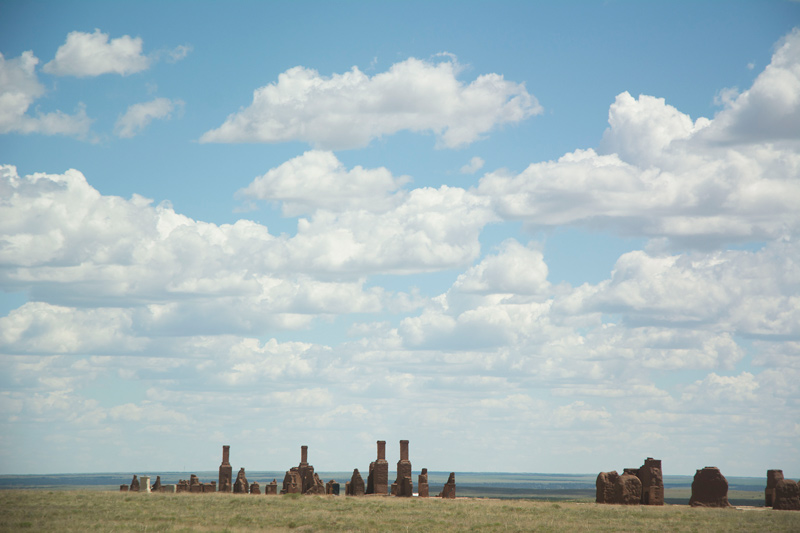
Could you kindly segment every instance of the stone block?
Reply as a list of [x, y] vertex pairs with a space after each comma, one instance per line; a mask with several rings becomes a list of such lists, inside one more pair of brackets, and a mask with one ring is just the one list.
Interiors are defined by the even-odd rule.
[[614, 487], [614, 503], [626, 505], [640, 505], [642, 489], [641, 482], [637, 476], [630, 474], [624, 474], [616, 480]]
[[773, 505], [773, 509], [778, 510], [791, 510], [800, 511], [800, 489], [797, 483], [789, 479], [782, 479], [776, 482]]
[[603, 472], [599, 473], [596, 482], [596, 503], [610, 504], [614, 503], [614, 488], [619, 475], [615, 470], [610, 472]]
[[692, 487], [691, 497], [689, 503], [691, 506], [712, 507], [730, 507], [727, 496], [728, 492], [728, 482], [717, 467], [705, 467], [702, 469], [697, 470], [692, 483]]

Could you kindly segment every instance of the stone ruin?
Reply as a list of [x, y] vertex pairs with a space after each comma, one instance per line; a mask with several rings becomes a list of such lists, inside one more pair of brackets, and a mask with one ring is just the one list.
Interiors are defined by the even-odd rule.
[[775, 490], [778, 481], [783, 480], [784, 478], [782, 470], [767, 470], [767, 485], [765, 489], [765, 507], [773, 507]]
[[663, 477], [661, 467], [661, 461], [648, 457], [641, 468], [625, 468], [621, 477], [616, 471], [606, 472], [601, 472], [596, 479], [596, 503], [633, 505], [637, 504], [650, 505], [664, 505], [664, 492]]
[[661, 461], [648, 457], [645, 461], [643, 466], [638, 469], [637, 476], [641, 482], [642, 488], [641, 503], [644, 505], [664, 505], [664, 486], [661, 465]]
[[156, 480], [151, 489], [152, 492], [164, 492], [164, 488], [161, 483], [160, 476], [161, 475], [157, 475]]
[[642, 494], [642, 485], [641, 480], [626, 468], [624, 473], [618, 477], [614, 485], [614, 503], [626, 505], [636, 505], [641, 504]]
[[145, 475], [141, 476], [141, 482], [144, 488], [142, 490], [140, 487], [140, 491], [142, 491], [146, 493], [151, 493], [150, 478], [149, 476]]
[[614, 496], [614, 487], [620, 475], [615, 471], [609, 472], [600, 472], [596, 480], [596, 503], [607, 504], [611, 504], [615, 503]]
[[727, 497], [728, 491], [728, 482], [717, 467], [706, 467], [697, 470], [692, 483], [689, 505], [693, 506], [710, 507], [731, 507]]
[[[767, 476], [767, 485], [765, 502], [766, 506], [770, 506], [776, 510], [800, 510], [800, 484], [797, 483], [790, 479], [784, 479], [783, 474], [781, 470], [769, 470]], [[771, 480], [773, 486], [770, 492]]]
[[267, 495], [276, 495], [278, 494], [277, 485], [277, 480], [273, 478], [273, 481], [266, 485], [265, 486], [264, 494]]
[[409, 454], [409, 440], [400, 440], [400, 459], [397, 464], [397, 476], [396, 480], [391, 487], [391, 494], [396, 496], [405, 497], [411, 497], [413, 493], [412, 468], [411, 464], [408, 458]]
[[358, 469], [356, 468], [353, 473], [350, 481], [346, 482], [345, 487], [345, 496], [365, 496], [365, 485], [362, 477]]
[[324, 495], [326, 491], [324, 483], [320, 479], [318, 475], [314, 472], [314, 467], [307, 462], [308, 446], [304, 445], [301, 448], [301, 462], [297, 467], [293, 467], [286, 473], [281, 494], [293, 493]]
[[250, 494], [259, 495], [261, 494], [260, 486], [259, 483], [254, 481], [254, 482], [250, 483]]
[[129, 491], [134, 492], [138, 492], [140, 489], [140, 483], [137, 477], [138, 476], [134, 474], [131, 482], [130, 485]]
[[189, 480], [179, 480], [179, 481], [176, 487], [176, 492], [203, 493], [207, 493], [216, 492], [217, 489], [216, 482], [204, 483], [200, 482], [198, 477], [192, 473]]
[[249, 493], [249, 484], [246, 478], [245, 469], [242, 467], [238, 473], [236, 480], [233, 486], [233, 494], [245, 494]]
[[326, 495], [334, 495], [338, 496], [340, 493], [340, 485], [336, 480], [331, 480], [326, 483]]
[[226, 492], [230, 493], [232, 490], [232, 467], [229, 461], [229, 457], [230, 445], [223, 445], [223, 451], [222, 462], [219, 468], [218, 488], [219, 492]]
[[451, 472], [447, 482], [444, 486], [442, 492], [438, 495], [444, 499], [456, 499], [456, 491], [455, 476], [454, 472]]
[[423, 468], [421, 472], [418, 477], [418, 496], [425, 498], [429, 497], [429, 490], [428, 479], [427, 468]]
[[366, 494], [373, 494], [384, 495], [388, 494], [389, 488], [388, 479], [388, 462], [385, 457], [386, 441], [377, 441], [377, 460], [371, 463], [370, 462], [368, 478], [366, 489]]

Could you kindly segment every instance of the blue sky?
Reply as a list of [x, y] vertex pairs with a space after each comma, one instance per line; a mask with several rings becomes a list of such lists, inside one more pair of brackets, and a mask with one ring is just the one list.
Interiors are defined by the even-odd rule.
[[800, 382], [800, 29], [800, 4], [793, 2], [73, 2], [3, 2], [0, 10], [0, 473], [214, 469], [221, 444], [230, 444], [234, 465], [254, 469], [288, 469], [305, 443], [317, 470], [367, 468], [377, 440], [387, 440], [390, 463], [399, 439], [409, 439], [414, 467], [462, 471], [594, 472], [633, 466], [649, 455], [663, 459], [665, 473], [686, 474], [710, 464], [732, 475], [760, 475], [770, 467], [798, 477]]

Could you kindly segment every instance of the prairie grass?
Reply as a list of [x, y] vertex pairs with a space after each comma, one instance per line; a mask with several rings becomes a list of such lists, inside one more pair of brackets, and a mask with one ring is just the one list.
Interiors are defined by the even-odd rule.
[[600, 505], [592, 503], [516, 500], [460, 499], [454, 500], [378, 497], [251, 496], [224, 494], [150, 494], [90, 491], [72, 491], [0, 490], [0, 530], [5, 531], [199, 531], [253, 532], [258, 531], [477, 531], [483, 532], [548, 531], [800, 531], [800, 512], [784, 512], [768, 510], [704, 509], [677, 505], [660, 507]]

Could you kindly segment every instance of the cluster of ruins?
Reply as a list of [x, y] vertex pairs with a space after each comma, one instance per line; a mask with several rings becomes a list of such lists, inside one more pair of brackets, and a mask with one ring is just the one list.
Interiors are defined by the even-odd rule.
[[[599, 473], [596, 482], [596, 502], [609, 504], [646, 505], [664, 505], [664, 486], [660, 460], [647, 458], [643, 466], [637, 469], [625, 468], [621, 476], [615, 471]], [[731, 507], [727, 497], [729, 487], [728, 482], [717, 467], [705, 467], [697, 470], [692, 483], [689, 504], [694, 507]], [[782, 470], [767, 470], [767, 485], [765, 491], [765, 507], [781, 510], [800, 510], [800, 485], [791, 480], [784, 479]]]
[[596, 503], [636, 505], [664, 505], [664, 488], [661, 461], [648, 457], [641, 468], [625, 468], [621, 476], [616, 471], [602, 472], [598, 475], [596, 482]]
[[[240, 469], [234, 481], [230, 457], [230, 446], [224, 445], [218, 481], [203, 483], [193, 473], [188, 480], [181, 480], [176, 484], [162, 485], [160, 475], [150, 486], [150, 477], [134, 475], [130, 485], [120, 485], [120, 491], [139, 492], [176, 492], [199, 493], [224, 492], [238, 494], [270, 495], [287, 494], [322, 495], [340, 495], [340, 484], [334, 480], [323, 482], [308, 461], [308, 446], [302, 446], [300, 463], [286, 471], [280, 491], [276, 478], [264, 485], [263, 490], [259, 482], [248, 483], [244, 467]], [[351, 479], [345, 483], [344, 494], [348, 496], [374, 496], [429, 497], [428, 470], [423, 468], [417, 479], [417, 493], [414, 492], [408, 440], [401, 440], [395, 480], [390, 484], [385, 441], [377, 441], [377, 458], [370, 463], [366, 484], [358, 468], [354, 469]], [[643, 505], [664, 505], [664, 484], [661, 460], [648, 457], [640, 468], [625, 468], [620, 476], [616, 471], [598, 473], [596, 481], [596, 502], [604, 504]], [[689, 505], [704, 507], [731, 507], [728, 498], [728, 482], [717, 467], [705, 467], [696, 471], [692, 484]], [[765, 494], [765, 506], [778, 510], [800, 510], [800, 484], [784, 478], [782, 470], [768, 470]], [[456, 498], [455, 472], [450, 474], [438, 497], [448, 499]]]
[[[381, 495], [387, 496], [410, 497], [414, 495], [411, 463], [409, 459], [409, 440], [400, 440], [400, 459], [397, 464], [397, 477], [390, 487], [388, 463], [385, 457], [386, 441], [377, 441], [377, 459], [370, 464], [367, 483], [365, 483], [358, 469], [354, 469], [351, 479], [345, 483], [345, 495], [350, 496]], [[218, 481], [209, 483], [201, 483], [193, 473], [189, 480], [180, 480], [177, 485], [162, 485], [158, 476], [155, 484], [151, 488], [149, 476], [142, 476], [140, 481], [135, 474], [130, 485], [120, 485], [120, 491], [143, 492], [189, 492], [193, 493], [220, 492], [239, 494], [263, 494], [259, 482], [248, 483], [244, 468], [240, 469], [234, 482], [232, 477], [233, 469], [230, 463], [230, 445], [224, 445]], [[263, 495], [289, 494], [320, 495], [340, 495], [340, 485], [335, 479], [324, 483], [315, 472], [313, 466], [308, 463], [308, 446], [302, 445], [300, 464], [286, 471], [280, 491], [276, 479], [264, 486]], [[456, 493], [455, 474], [451, 472], [448, 480], [438, 497], [454, 500]], [[429, 497], [427, 468], [423, 468], [418, 478], [419, 497]], [[145, 488], [140, 489], [142, 483]]]
[[785, 479], [782, 470], [768, 470], [767, 475], [767, 485], [765, 491], [765, 507], [771, 507], [777, 510], [800, 510], [800, 481], [796, 482], [790, 479]]

